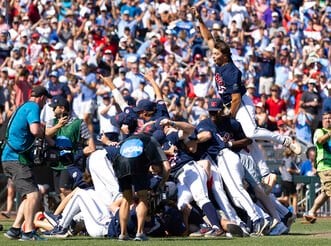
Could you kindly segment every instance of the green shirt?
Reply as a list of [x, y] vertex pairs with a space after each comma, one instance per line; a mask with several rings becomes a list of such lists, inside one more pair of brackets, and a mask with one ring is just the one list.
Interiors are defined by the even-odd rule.
[[318, 129], [317, 128], [314, 134], [314, 143], [317, 149], [316, 164], [317, 162], [317, 172], [331, 170], [331, 139], [328, 140], [325, 144], [321, 144], [317, 143], [317, 139], [322, 136], [326, 134], [328, 131], [328, 130], [321, 128]]
[[[64, 136], [70, 139], [73, 145], [73, 151], [75, 152], [77, 149], [80, 139], [81, 128], [82, 120], [77, 118], [69, 121], [66, 125], [61, 127], [56, 133], [55, 138], [59, 136]], [[58, 166], [54, 167], [53, 168], [53, 169], [58, 170], [63, 170], [67, 167], [60, 162]], [[54, 121], [54, 125], [56, 125], [58, 121], [58, 119], [55, 119]]]

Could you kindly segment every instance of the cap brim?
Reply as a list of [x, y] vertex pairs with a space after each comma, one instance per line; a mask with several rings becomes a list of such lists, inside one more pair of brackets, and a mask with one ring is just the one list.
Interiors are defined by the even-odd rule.
[[136, 107], [135, 108], [134, 106], [133, 111], [137, 113], [138, 112], [144, 111], [140, 108]]
[[207, 110], [213, 112], [217, 111], [221, 111], [224, 109], [222, 108], [212, 108], [210, 109]]

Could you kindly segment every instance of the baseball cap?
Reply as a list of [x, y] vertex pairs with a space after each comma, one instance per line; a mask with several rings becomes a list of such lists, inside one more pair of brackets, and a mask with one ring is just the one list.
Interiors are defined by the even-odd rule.
[[150, 101], [151, 100], [145, 99], [143, 99], [139, 101], [137, 105], [132, 109], [136, 112], [147, 111], [154, 111], [155, 109], [155, 103]]
[[221, 25], [219, 23], [215, 23], [212, 25], [212, 29], [215, 30], [221, 30]]
[[126, 73], [126, 68], [122, 67], [119, 68], [119, 73]]
[[124, 16], [125, 14], [128, 15], [129, 15], [130, 11], [129, 13], [129, 10], [124, 10], [123, 12]]
[[64, 106], [68, 111], [69, 109], [69, 103], [66, 98], [62, 97], [64, 96], [57, 95], [59, 96], [54, 96], [52, 99], [51, 103], [49, 105], [50, 107], [55, 108], [58, 106]]
[[33, 87], [31, 94], [32, 97], [38, 97], [45, 96], [49, 98], [53, 98], [52, 97], [49, 93], [44, 86], [35, 86], [37, 87]]
[[138, 121], [137, 123], [138, 118], [136, 113], [131, 109], [133, 108], [126, 108], [125, 111], [118, 114], [112, 117], [111, 118], [111, 122], [113, 126], [120, 128], [123, 126], [121, 125], [127, 125], [131, 133], [135, 131], [138, 125]]
[[277, 123], [278, 128], [279, 127], [286, 124], [285, 123], [283, 120], [278, 120]]
[[58, 77], [58, 72], [56, 71], [52, 71], [49, 75], [49, 77]]
[[263, 107], [263, 103], [262, 102], [258, 102], [256, 105], [256, 107], [262, 108]]
[[60, 42], [56, 43], [56, 45], [54, 47], [55, 50], [59, 50], [64, 48], [64, 45], [61, 43]]
[[256, 88], [253, 82], [251, 82], [246, 85], [246, 89], [253, 88], [255, 89]]
[[110, 94], [108, 93], [106, 93], [102, 95], [102, 98], [105, 99], [110, 99]]
[[309, 79], [307, 83], [310, 84], [316, 84], [316, 80], [311, 78], [312, 79]]
[[224, 106], [223, 104], [223, 100], [219, 98], [213, 98], [208, 101], [208, 111], [218, 111], [223, 110]]
[[104, 54], [112, 54], [112, 51], [110, 49], [106, 49], [104, 52]]
[[125, 96], [124, 97], [125, 102], [126, 101], [129, 106], [133, 106], [133, 108], [136, 104], [136, 100], [132, 97], [133, 96], [127, 95]]

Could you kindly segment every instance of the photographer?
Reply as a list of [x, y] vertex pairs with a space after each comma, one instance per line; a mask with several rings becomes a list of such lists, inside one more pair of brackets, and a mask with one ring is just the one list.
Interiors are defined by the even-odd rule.
[[62, 199], [73, 190], [74, 187], [78, 186], [84, 189], [86, 185], [82, 180], [82, 172], [84, 168], [78, 165], [77, 161], [78, 157], [82, 158], [95, 151], [95, 144], [91, 134], [83, 120], [71, 117], [69, 113], [70, 109], [69, 102], [64, 98], [60, 96], [52, 98], [52, 102], [50, 105], [53, 109], [55, 118], [49, 121], [46, 126], [46, 136], [48, 136], [55, 141], [51, 144], [60, 152], [67, 152], [67, 154], [60, 157], [59, 161], [52, 167], [54, 171], [54, 182], [55, 190], [60, 193], [61, 199]]
[[[46, 97], [52, 97], [43, 86], [37, 86], [32, 89], [32, 92], [29, 100], [16, 110], [8, 124], [6, 135], [5, 139], [6, 143], [3, 150], [2, 157], [2, 164], [5, 175], [12, 179], [16, 187], [17, 191], [22, 197], [22, 201], [18, 210], [16, 218], [12, 226], [4, 235], [9, 239], [32, 240], [43, 240], [43, 238], [39, 237], [34, 230], [33, 219], [40, 201], [40, 196], [32, 167], [33, 162], [30, 157], [32, 153], [33, 144], [36, 137], [44, 137], [44, 130], [40, 123], [40, 110], [44, 105], [46, 101]], [[25, 219], [25, 231], [21, 232], [21, 226]]]

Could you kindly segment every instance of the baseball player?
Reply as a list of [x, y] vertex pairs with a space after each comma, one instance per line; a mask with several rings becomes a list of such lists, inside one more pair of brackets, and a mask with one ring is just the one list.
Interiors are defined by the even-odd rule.
[[92, 189], [86, 190], [80, 189], [78, 188], [72, 197], [63, 211], [62, 216], [58, 223], [53, 230], [44, 233], [45, 236], [60, 238], [64, 238], [69, 236], [68, 229], [72, 221], [76, 215], [80, 212], [84, 221], [85, 226], [88, 233], [91, 237], [103, 237], [108, 235], [109, 228], [110, 222], [114, 216], [119, 207], [119, 203], [117, 203], [117, 207], [113, 206], [113, 211], [109, 211], [108, 207], [105, 203], [101, 202], [102, 198]]
[[[245, 136], [244, 132], [240, 123], [236, 120], [232, 118], [227, 116], [223, 116], [222, 109], [223, 109], [223, 104], [222, 99], [218, 98], [214, 98], [209, 100], [209, 106], [208, 110], [223, 140], [230, 143], [231, 149], [232, 150], [240, 155], [240, 160], [245, 170], [243, 178], [248, 182], [253, 189], [255, 195], [258, 200], [262, 203], [266, 210], [274, 219], [274, 220], [271, 226], [271, 235], [280, 234], [287, 232], [288, 228], [282, 223], [279, 215], [276, 210], [276, 206], [271, 199], [265, 192], [261, 184], [261, 175], [257, 166], [253, 159], [247, 151], [247, 147], [253, 142]], [[219, 107], [221, 110], [218, 110]]]
[[[222, 98], [226, 111], [226, 113], [235, 118], [243, 125], [245, 125], [244, 130], [246, 136], [252, 140], [261, 140], [272, 141], [274, 142], [290, 148], [294, 153], [298, 155], [301, 153], [301, 149], [300, 145], [293, 143], [291, 138], [270, 131], [266, 129], [257, 127], [255, 120], [255, 108], [253, 102], [246, 94], [246, 89], [241, 79], [242, 73], [235, 65], [232, 60], [230, 47], [222, 40], [215, 41], [211, 33], [205, 25], [196, 8], [192, 8], [193, 13], [198, 21], [202, 36], [207, 43], [212, 53], [212, 57], [215, 64], [215, 77], [216, 88], [220, 97]], [[255, 141], [251, 144], [250, 149], [253, 149], [256, 154], [252, 156], [257, 163], [263, 159]], [[258, 165], [266, 165], [262, 163]]]
[[[200, 236], [211, 237], [224, 236], [226, 231], [236, 235], [243, 236], [243, 233], [240, 227], [222, 218], [220, 219], [214, 206], [208, 197], [207, 178], [207, 174], [202, 165], [195, 162], [193, 157], [189, 155], [185, 148], [183, 146], [183, 140], [187, 138], [194, 131], [195, 127], [187, 122], [173, 121], [167, 118], [160, 118], [155, 124], [158, 129], [162, 129], [166, 135], [163, 147], [170, 160], [171, 168], [171, 176], [177, 181], [178, 196], [177, 206], [182, 212], [192, 200], [194, 200], [207, 217], [211, 225], [211, 226], [190, 235], [191, 236]], [[188, 220], [184, 220], [188, 227]], [[221, 227], [220, 220], [222, 224]]]
[[[245, 210], [253, 223], [253, 233], [257, 235], [261, 235], [270, 223], [264, 220], [269, 217], [255, 204], [254, 204], [250, 196], [243, 186], [242, 178], [244, 175], [244, 169], [240, 161], [239, 155], [231, 151], [229, 143], [224, 142], [218, 132], [216, 125], [210, 118], [206, 118], [199, 123], [196, 128], [196, 141], [198, 145], [197, 149], [201, 156], [201, 159], [210, 159], [213, 163], [217, 163], [217, 170], [227, 187], [231, 192], [232, 199], [235, 205]], [[212, 104], [208, 106], [211, 108]]]

